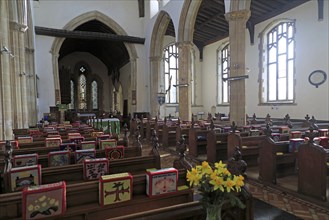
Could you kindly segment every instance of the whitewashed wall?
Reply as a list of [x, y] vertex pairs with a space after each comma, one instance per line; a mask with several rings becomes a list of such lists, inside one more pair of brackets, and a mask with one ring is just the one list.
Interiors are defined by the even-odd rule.
[[[329, 120], [329, 79], [317, 89], [308, 82], [309, 74], [313, 71], [319, 69], [324, 71], [329, 75], [328, 66], [328, 41], [329, 37], [328, 32], [328, 15], [328, 1], [324, 1], [324, 21], [318, 21], [317, 16], [317, 1], [310, 1], [302, 5], [289, 11], [259, 24], [255, 26], [255, 44], [251, 45], [248, 31], [246, 29], [246, 67], [250, 68], [249, 77], [246, 81], [246, 92], [247, 114], [251, 115], [255, 112], [258, 117], [265, 117], [268, 112], [274, 118], [283, 118], [288, 112], [292, 118], [304, 118], [306, 114], [313, 115], [319, 120]], [[259, 86], [258, 81], [259, 67], [258, 69], [259, 59], [259, 50], [258, 52], [259, 40], [258, 35], [270, 22], [278, 18], [283, 18], [296, 19], [296, 100], [296, 105], [284, 106], [259, 106], [258, 92]], [[202, 83], [204, 112], [210, 112], [212, 107], [216, 102], [216, 97], [210, 95], [216, 91], [216, 49], [220, 46], [221, 42], [216, 42], [204, 48], [204, 58], [202, 65], [203, 78]], [[229, 108], [217, 106], [217, 112], [228, 112]]]

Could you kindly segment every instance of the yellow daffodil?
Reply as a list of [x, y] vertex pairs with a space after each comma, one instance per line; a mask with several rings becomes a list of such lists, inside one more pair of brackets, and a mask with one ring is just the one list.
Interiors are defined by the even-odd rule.
[[198, 185], [201, 178], [197, 170], [198, 169], [192, 168], [192, 170], [187, 172], [187, 181], [191, 182], [190, 183], [190, 187], [191, 186], [193, 185], [196, 186]]
[[235, 187], [238, 193], [239, 192], [241, 191], [241, 187], [244, 186], [244, 177], [241, 175], [237, 176], [234, 176], [233, 182], [234, 181], [235, 183]]
[[223, 192], [224, 192], [224, 188], [223, 186], [225, 182], [224, 182], [223, 178], [219, 177], [216, 178], [211, 180], [208, 182], [215, 187], [214, 188], [213, 190], [215, 191], [218, 189], [219, 189]]
[[225, 186], [228, 193], [231, 192], [231, 189], [233, 192], [234, 188], [233, 187], [235, 186], [235, 182], [231, 179], [229, 179], [224, 182], [224, 186]]

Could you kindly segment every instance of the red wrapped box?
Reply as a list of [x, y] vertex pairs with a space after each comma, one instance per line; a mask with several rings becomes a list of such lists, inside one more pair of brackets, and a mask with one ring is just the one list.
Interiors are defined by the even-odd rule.
[[279, 128], [279, 133], [286, 134], [288, 134], [290, 132], [290, 128], [286, 126], [283, 126]]
[[41, 183], [41, 165], [32, 165], [34, 166], [29, 166], [13, 168], [9, 171], [8, 175], [9, 183], [9, 189], [12, 191], [17, 191], [21, 190], [25, 187], [35, 185], [40, 185]]
[[177, 169], [173, 168], [168, 168], [166, 169], [162, 169], [154, 171], [147, 171], [146, 174], [146, 179], [147, 183], [146, 186], [146, 192], [149, 197], [164, 195], [172, 193], [175, 193], [177, 190], [178, 173]]
[[290, 139], [301, 138], [302, 136], [302, 135], [301, 131], [291, 131], [289, 135]]
[[82, 142], [81, 143], [81, 148], [82, 150], [91, 149], [95, 149], [96, 147], [96, 142], [94, 141], [84, 141]]
[[68, 133], [68, 139], [70, 140], [71, 139], [78, 138], [82, 137], [80, 133]]
[[101, 176], [99, 182], [99, 202], [101, 206], [117, 203], [123, 202], [131, 200], [133, 191], [133, 178], [131, 174], [129, 173], [117, 173], [119, 174], [105, 175]]
[[62, 142], [61, 138], [47, 138], [45, 139], [46, 147], [59, 147]]
[[94, 159], [85, 159], [83, 163], [83, 167], [84, 177], [85, 180], [92, 180], [99, 179], [100, 176], [105, 175], [109, 173], [109, 160], [106, 158], [96, 158]]
[[[16, 140], [12, 140], [10, 142], [12, 147], [14, 148], [12, 149], [19, 149], [19, 144]], [[6, 141], [0, 141], [0, 147], [2, 150], [3, 151], [4, 151], [6, 143]]]
[[276, 142], [280, 141], [281, 134], [279, 133], [272, 133], [271, 135], [272, 139]]
[[77, 146], [80, 146], [81, 144], [81, 142], [83, 142], [85, 138], [82, 136], [78, 137], [74, 137], [69, 139], [70, 142], [73, 143], [77, 144]]
[[77, 144], [75, 143], [62, 143], [61, 145], [60, 143], [59, 149], [60, 151], [64, 151], [64, 150], [73, 152], [77, 150]]
[[82, 162], [86, 159], [95, 159], [96, 157], [96, 150], [94, 149], [88, 149], [86, 150], [76, 150], [75, 153], [75, 163], [84, 163]]
[[109, 160], [120, 159], [124, 158], [124, 146], [119, 146], [115, 147], [106, 147], [105, 150], [106, 156]]
[[305, 140], [301, 138], [292, 138], [294, 139], [290, 139], [289, 147], [289, 151], [290, 153], [297, 152], [299, 148], [300, 145], [304, 143]]
[[104, 132], [95, 132], [95, 131], [91, 133], [92, 138], [93, 137], [97, 137], [101, 135], [104, 135]]
[[328, 149], [329, 149], [329, 137], [325, 136], [327, 137], [321, 136], [323, 137], [319, 137], [319, 145], [320, 145], [325, 148]]
[[38, 163], [38, 154], [35, 153], [35, 154], [16, 155], [13, 158], [13, 167], [19, 167], [28, 166], [37, 165]]
[[31, 136], [28, 136], [24, 137], [18, 137], [17, 140], [18, 143], [32, 143], [33, 142], [33, 138]]
[[59, 151], [49, 152], [48, 155], [48, 165], [49, 167], [56, 166], [62, 166], [69, 165], [71, 160], [70, 151], [64, 150], [66, 151]]
[[22, 216], [24, 220], [40, 219], [49, 217], [58, 216], [66, 212], [66, 183], [63, 181], [60, 182], [31, 187], [27, 187], [23, 189], [22, 196]]
[[105, 149], [111, 147], [115, 147], [117, 146], [117, 142], [116, 139], [109, 139], [105, 140], [100, 140], [99, 145], [99, 149]]
[[318, 129], [319, 135], [321, 137], [325, 136], [329, 136], [328, 129]]

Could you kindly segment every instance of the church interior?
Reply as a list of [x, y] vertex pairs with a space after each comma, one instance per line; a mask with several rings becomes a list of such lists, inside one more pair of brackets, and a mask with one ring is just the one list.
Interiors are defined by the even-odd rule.
[[329, 220], [329, 85], [328, 80], [329, 64], [329, 1], [321, 0], [64, 0], [0, 0], [0, 209], [0, 219], [142, 219], [191, 219], [195, 220], [230, 219], [252, 220], [273, 219]]

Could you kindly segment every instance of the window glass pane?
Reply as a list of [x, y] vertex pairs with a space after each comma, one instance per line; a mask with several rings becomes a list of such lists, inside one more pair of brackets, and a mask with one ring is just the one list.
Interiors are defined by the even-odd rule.
[[293, 31], [294, 33], [293, 29], [293, 25], [290, 24], [288, 28], [288, 38], [292, 38], [293, 36]]
[[277, 81], [276, 72], [276, 64], [271, 64], [273, 65], [269, 65], [269, 84], [268, 82], [269, 90], [269, 100], [271, 101], [276, 100], [276, 91], [277, 93], [276, 89], [277, 83], [276, 79]]
[[70, 80], [70, 84], [71, 90], [70, 89], [71, 95], [71, 103], [69, 105], [69, 109], [74, 109], [74, 102], [75, 98], [74, 93], [75, 92], [74, 89], [74, 84], [73, 80]]
[[276, 62], [277, 54], [276, 47], [271, 47], [273, 48], [269, 49], [269, 63], [271, 63]]
[[279, 54], [286, 53], [286, 49], [287, 41], [286, 41], [287, 39], [283, 37], [281, 37], [278, 42], [278, 52]]
[[288, 59], [294, 58], [294, 41], [290, 41], [288, 45]]
[[226, 81], [224, 82], [223, 83], [223, 103], [228, 103], [228, 82]]
[[86, 109], [87, 105], [85, 104], [87, 103], [86, 100], [86, 78], [84, 74], [81, 74], [79, 78], [79, 109]]
[[279, 69], [278, 73], [278, 77], [286, 77], [286, 55], [282, 55], [278, 57], [278, 62], [279, 60], [278, 65]]
[[289, 60], [288, 63], [288, 98], [289, 100], [293, 100], [294, 84], [293, 76], [294, 72], [294, 62], [293, 60]]
[[172, 77], [171, 82], [171, 86], [170, 90], [171, 91], [166, 94], [166, 103], [177, 103], [177, 88], [173, 86], [177, 84], [178, 63], [178, 58], [177, 49], [175, 45], [170, 45], [164, 49], [164, 80], [165, 86], [164, 84], [164, 89], [168, 89], [170, 82], [170, 76]]
[[92, 85], [92, 105], [93, 109], [98, 109], [98, 90], [97, 92], [98, 88], [97, 83], [96, 81], [93, 81], [91, 87]]
[[278, 99], [281, 100], [286, 100], [287, 89], [286, 86], [286, 78], [279, 78], [278, 81]]

